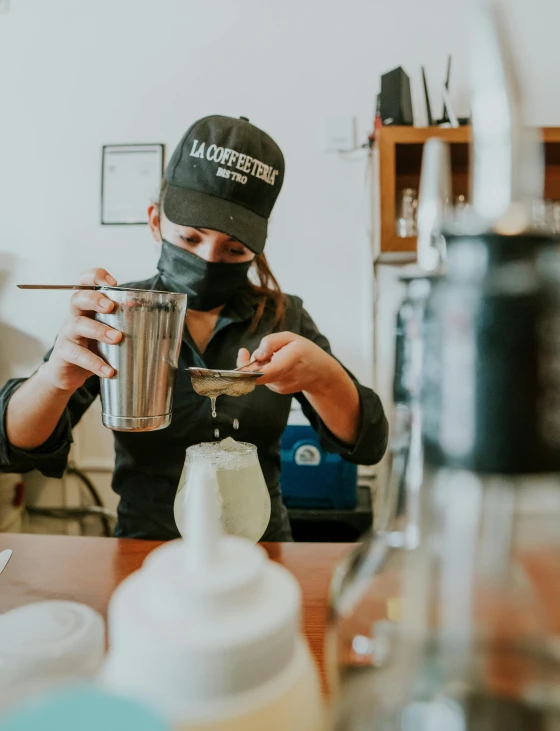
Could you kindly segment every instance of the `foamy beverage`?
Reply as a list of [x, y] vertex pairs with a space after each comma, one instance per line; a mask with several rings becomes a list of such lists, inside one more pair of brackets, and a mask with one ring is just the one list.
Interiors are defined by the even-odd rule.
[[192, 446], [186, 450], [185, 465], [180, 480], [174, 504], [174, 513], [177, 526], [182, 535], [185, 524], [185, 511], [189, 509], [189, 487], [201, 476], [201, 471], [210, 468], [215, 471], [217, 486], [215, 498], [218, 504], [218, 512], [225, 533], [242, 537], [257, 542], [262, 536], [267, 528], [270, 517], [271, 506], [269, 492], [258, 460], [256, 447], [248, 443], [237, 442], [230, 437], [219, 443], [204, 443]]

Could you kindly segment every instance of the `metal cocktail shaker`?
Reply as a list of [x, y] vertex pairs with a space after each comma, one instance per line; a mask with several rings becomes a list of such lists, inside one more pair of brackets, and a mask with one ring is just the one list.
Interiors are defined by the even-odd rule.
[[116, 370], [116, 375], [110, 379], [101, 379], [102, 420], [105, 426], [116, 431], [151, 431], [167, 427], [171, 421], [172, 396], [181, 344], [187, 305], [187, 294], [107, 287], [99, 290], [115, 303], [114, 311], [107, 314], [96, 313], [96, 319], [123, 333], [122, 341], [114, 345], [98, 343], [99, 354]]

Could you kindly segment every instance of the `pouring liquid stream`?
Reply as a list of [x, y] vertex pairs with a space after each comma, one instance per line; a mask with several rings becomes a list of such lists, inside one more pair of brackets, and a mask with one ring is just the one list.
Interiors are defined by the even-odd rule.
[[[216, 403], [217, 397], [210, 397], [211, 405], [212, 418], [217, 418]], [[233, 430], [239, 430], [239, 419], [234, 417], [233, 424]], [[220, 439], [220, 430], [216, 427], [213, 433], [216, 440]]]

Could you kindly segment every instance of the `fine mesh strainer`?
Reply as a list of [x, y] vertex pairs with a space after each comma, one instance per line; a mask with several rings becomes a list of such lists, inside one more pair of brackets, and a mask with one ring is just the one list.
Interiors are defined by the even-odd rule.
[[263, 373], [251, 371], [247, 372], [232, 370], [222, 370], [193, 367], [189, 367], [188, 370], [191, 376], [193, 388], [198, 395], [214, 398], [222, 395], [233, 396], [240, 396], [245, 395], [253, 391], [256, 385], [256, 379], [263, 375]]

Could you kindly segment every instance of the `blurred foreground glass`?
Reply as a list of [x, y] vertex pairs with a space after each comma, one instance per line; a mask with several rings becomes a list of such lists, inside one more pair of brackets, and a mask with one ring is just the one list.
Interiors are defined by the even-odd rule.
[[423, 454], [421, 436], [421, 393], [423, 362], [423, 343], [422, 332], [426, 302], [434, 282], [439, 279], [439, 275], [416, 273], [401, 276], [406, 288], [405, 296], [397, 314], [395, 337], [395, 368], [393, 386], [394, 412], [392, 422], [390, 448], [391, 464], [388, 483], [382, 501], [382, 514], [375, 530], [336, 571], [331, 590], [331, 619], [327, 643], [328, 662], [332, 689], [337, 689], [339, 679], [338, 673], [349, 666], [366, 664], [379, 667], [388, 661], [394, 636], [394, 625], [399, 620], [403, 556], [406, 551], [417, 548], [420, 538], [419, 513], [420, 490], [423, 478]]
[[[434, 284], [425, 312], [422, 414], [425, 463], [420, 499], [419, 547], [399, 553], [395, 562], [388, 540], [372, 542], [368, 550], [357, 550], [339, 572], [333, 590], [329, 648], [337, 663], [331, 672], [340, 687], [335, 731], [394, 730], [548, 730], [560, 728], [560, 369], [560, 242], [549, 236], [508, 236], [489, 235], [448, 237], [448, 274]], [[390, 627], [383, 647], [381, 627]]]

